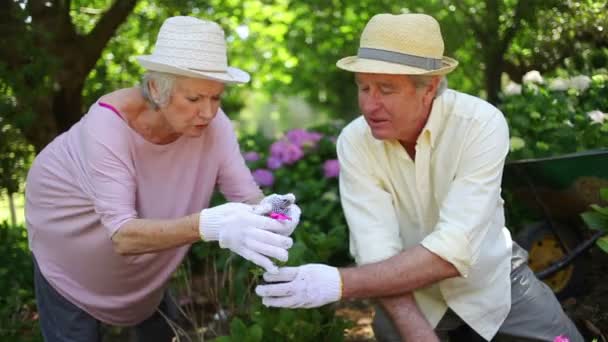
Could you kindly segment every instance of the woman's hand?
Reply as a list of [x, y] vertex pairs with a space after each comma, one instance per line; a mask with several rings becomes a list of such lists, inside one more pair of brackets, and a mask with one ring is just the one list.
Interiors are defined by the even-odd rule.
[[220, 247], [227, 248], [248, 260], [264, 268], [267, 272], [274, 273], [278, 272], [278, 269], [269, 258], [274, 258], [280, 261], [287, 261], [288, 257], [287, 249], [291, 247], [293, 243], [292, 239], [283, 235], [286, 230], [285, 225], [279, 221], [256, 213], [253, 206], [242, 203], [228, 203], [202, 210], [199, 219], [199, 232], [203, 241], [219, 241]]
[[290, 193], [284, 195], [274, 194], [267, 196], [254, 208], [254, 212], [260, 215], [269, 215], [272, 213], [276, 213], [282, 216], [278, 219], [283, 225], [284, 229], [277, 232], [285, 236], [290, 236], [293, 232], [299, 223], [301, 214], [301, 210], [295, 203], [295, 196]]

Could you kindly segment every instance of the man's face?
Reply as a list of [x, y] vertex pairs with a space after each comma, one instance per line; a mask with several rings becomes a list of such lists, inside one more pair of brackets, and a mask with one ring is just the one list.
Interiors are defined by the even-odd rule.
[[414, 143], [427, 120], [434, 93], [429, 94], [433, 89], [427, 89], [432, 86], [417, 89], [413, 81], [407, 76], [401, 75], [357, 73], [355, 77], [358, 89], [358, 96], [359, 106], [375, 138], [381, 140], [396, 139], [403, 143]]

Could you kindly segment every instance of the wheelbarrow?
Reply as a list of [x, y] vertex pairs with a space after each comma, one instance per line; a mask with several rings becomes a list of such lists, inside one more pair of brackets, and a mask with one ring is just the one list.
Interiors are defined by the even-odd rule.
[[507, 200], [507, 212], [516, 206], [523, 209], [530, 217], [534, 217], [536, 221], [519, 228], [514, 238], [529, 254], [529, 266], [539, 278], [549, 285], [560, 299], [576, 295], [584, 290], [584, 277], [588, 264], [580, 257], [605, 233], [599, 232], [591, 234], [582, 221], [580, 214], [590, 209], [589, 204], [607, 205], [601, 201], [599, 194], [601, 188], [608, 188], [608, 149], [599, 149], [553, 157], [511, 161], [506, 163], [503, 178], [503, 187]]

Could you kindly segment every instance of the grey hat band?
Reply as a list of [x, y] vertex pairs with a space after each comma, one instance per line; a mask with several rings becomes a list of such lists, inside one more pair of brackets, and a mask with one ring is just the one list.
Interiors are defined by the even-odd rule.
[[392, 51], [370, 48], [359, 48], [357, 56], [361, 58], [377, 60], [405, 65], [419, 68], [427, 70], [436, 70], [441, 68], [442, 64], [442, 60], [433, 58], [424, 57], [406, 54]]

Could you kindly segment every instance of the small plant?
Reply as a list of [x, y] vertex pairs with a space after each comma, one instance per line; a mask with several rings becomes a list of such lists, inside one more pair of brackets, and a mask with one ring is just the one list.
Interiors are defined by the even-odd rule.
[[[582, 217], [587, 226], [591, 229], [601, 231], [608, 233], [608, 206], [603, 207], [598, 204], [591, 204], [591, 210], [581, 214]], [[605, 252], [608, 253], [608, 235], [604, 235], [596, 241], [596, 245]], [[604, 188], [600, 190], [600, 198], [604, 203], [608, 203], [608, 188]]]

